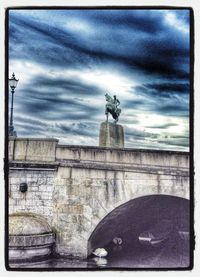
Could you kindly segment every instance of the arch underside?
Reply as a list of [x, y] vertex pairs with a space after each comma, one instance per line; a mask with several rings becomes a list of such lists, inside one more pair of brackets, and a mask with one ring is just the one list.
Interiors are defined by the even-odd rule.
[[190, 233], [189, 235], [190, 223], [189, 201], [180, 197], [165, 195], [150, 195], [131, 200], [119, 206], [109, 213], [97, 226], [91, 235], [88, 241], [88, 256], [91, 257], [94, 250], [98, 248], [105, 248], [108, 252], [107, 258], [111, 267], [188, 267], [190, 259], [189, 255]]

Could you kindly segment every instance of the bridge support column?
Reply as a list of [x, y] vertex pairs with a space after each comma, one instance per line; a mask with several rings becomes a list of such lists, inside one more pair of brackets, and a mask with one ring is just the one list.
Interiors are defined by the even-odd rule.
[[66, 256], [70, 256], [83, 258], [87, 258], [87, 245], [88, 239], [90, 232], [85, 230], [84, 216], [80, 210], [80, 205], [67, 205], [61, 204], [57, 211], [57, 215], [54, 216], [54, 220], [53, 225], [56, 230], [56, 252], [61, 255]]

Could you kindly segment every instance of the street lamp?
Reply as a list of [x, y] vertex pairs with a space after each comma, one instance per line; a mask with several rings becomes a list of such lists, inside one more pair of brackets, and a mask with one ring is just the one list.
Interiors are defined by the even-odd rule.
[[13, 105], [14, 95], [15, 89], [17, 86], [17, 84], [19, 80], [18, 81], [15, 77], [15, 75], [13, 72], [12, 76], [13, 77], [9, 79], [9, 85], [11, 89], [12, 98], [11, 99], [11, 106], [10, 119], [9, 132], [9, 136], [15, 136], [16, 138], [17, 134], [15, 130], [14, 132], [13, 119]]

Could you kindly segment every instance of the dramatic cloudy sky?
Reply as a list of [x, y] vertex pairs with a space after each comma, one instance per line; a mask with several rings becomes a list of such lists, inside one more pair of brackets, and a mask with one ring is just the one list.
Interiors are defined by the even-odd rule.
[[29, 137], [54, 137], [59, 139], [62, 144], [98, 145], [99, 127], [101, 122], [105, 120], [104, 108], [105, 104], [105, 93], [112, 95], [116, 94], [120, 101], [122, 111], [119, 122], [124, 126], [126, 147], [188, 151], [189, 139], [189, 10], [9, 10], [9, 77], [14, 71], [19, 81], [15, 94], [14, 111], [14, 123], [18, 136]]

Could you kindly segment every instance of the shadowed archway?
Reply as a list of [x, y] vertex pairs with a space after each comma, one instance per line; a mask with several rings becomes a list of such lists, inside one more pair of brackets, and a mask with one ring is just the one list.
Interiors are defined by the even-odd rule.
[[105, 248], [108, 252], [107, 258], [111, 266], [118, 267], [122, 266], [141, 267], [171, 267], [176, 266], [185, 267], [189, 267], [189, 224], [190, 220], [189, 213], [189, 200], [174, 196], [164, 195], [150, 195], [131, 200], [116, 208], [111, 212], [100, 222], [92, 233], [88, 241], [88, 256], [91, 257], [92, 252], [98, 248]]

